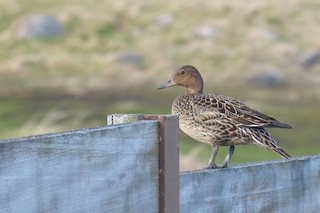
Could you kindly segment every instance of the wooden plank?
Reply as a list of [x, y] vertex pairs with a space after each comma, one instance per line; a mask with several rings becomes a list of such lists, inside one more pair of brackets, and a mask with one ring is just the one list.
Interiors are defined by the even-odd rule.
[[128, 123], [137, 121], [145, 119], [143, 118], [145, 117], [141, 114], [112, 114], [107, 116], [107, 125], [111, 125], [120, 124]]
[[159, 208], [160, 212], [179, 212], [179, 123], [178, 116], [174, 115], [153, 115], [131, 114], [114, 114], [108, 116], [107, 120], [108, 124], [114, 124], [132, 122], [143, 119], [150, 120], [155, 120], [159, 121], [159, 151], [160, 149], [159, 158], [159, 178], [160, 176], [159, 185]]
[[159, 123], [160, 147], [160, 158], [159, 162], [160, 174], [160, 212], [165, 212], [169, 213], [174, 212], [179, 212], [179, 141], [179, 121], [177, 116], [158, 116]]
[[180, 212], [184, 213], [195, 212], [199, 213], [204, 212], [300, 212], [319, 212], [320, 206], [320, 155], [297, 158], [293, 160], [282, 160], [240, 165], [224, 169], [208, 170], [202, 170], [182, 173], [180, 176]]
[[159, 179], [158, 172], [159, 168], [158, 164], [158, 121], [140, 121], [130, 124], [99, 127], [56, 134], [52, 134], [0, 141], [0, 212], [158, 212], [158, 191]]

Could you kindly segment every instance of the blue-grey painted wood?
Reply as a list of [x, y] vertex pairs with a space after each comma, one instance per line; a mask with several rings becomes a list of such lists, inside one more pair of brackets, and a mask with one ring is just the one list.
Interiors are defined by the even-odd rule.
[[285, 212], [296, 213], [316, 213], [320, 212], [320, 155], [314, 156], [302, 157], [291, 160], [282, 160], [249, 164], [244, 164], [222, 169], [210, 170], [201, 170], [182, 173], [180, 176], [180, 213], [222, 212], [245, 212], [277, 212], [281, 213]]
[[158, 191], [159, 185], [158, 164], [158, 121], [139, 121], [134, 123], [123, 125], [106, 126], [61, 133], [36, 136], [6, 140], [0, 140], [0, 212], [25, 213], [48, 212], [158, 212]]

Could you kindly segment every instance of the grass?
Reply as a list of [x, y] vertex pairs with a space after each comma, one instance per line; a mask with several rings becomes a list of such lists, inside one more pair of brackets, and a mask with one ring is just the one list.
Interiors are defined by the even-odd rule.
[[[269, 1], [198, 1], [186, 3], [182, 1], [169, 2], [165, 1], [138, 1], [133, 4], [129, 0], [111, 1], [53, 1], [49, 0], [33, 1], [28, 0], [17, 2], [2, 0], [0, 4], [1, 21], [0, 26], [0, 138], [16, 137], [100, 125], [104, 125], [106, 114], [117, 113], [169, 113], [172, 100], [183, 89], [169, 89], [165, 91], [157, 92], [153, 89], [161, 82], [167, 79], [176, 67], [183, 64], [193, 64], [199, 68], [204, 77], [206, 91], [233, 96], [262, 111], [292, 125], [294, 130], [270, 130], [281, 146], [294, 156], [320, 153], [318, 128], [320, 121], [318, 111], [320, 107], [319, 90], [320, 76], [317, 70], [310, 72], [302, 70], [299, 65], [299, 57], [304, 51], [317, 48], [320, 29], [318, 25], [320, 4], [315, 0], [281, 2], [273, 0]], [[63, 24], [65, 30], [63, 38], [44, 40], [19, 40], [14, 38], [14, 31], [20, 21], [27, 16], [40, 13], [55, 14]], [[211, 150], [209, 146], [192, 142], [189, 137], [183, 136], [181, 144], [183, 169], [197, 168], [205, 164], [209, 157]], [[246, 85], [245, 80], [253, 74], [264, 70], [275, 70], [281, 72], [286, 78], [286, 84], [277, 88], [251, 88]], [[253, 147], [237, 147], [232, 163], [271, 159], [278, 156], [268, 151]], [[138, 64], [122, 64], [116, 61], [118, 55], [125, 52], [137, 53], [145, 59]], [[196, 30], [203, 26], [213, 27], [218, 32], [215, 37], [203, 38], [194, 37]], [[170, 13], [174, 19], [172, 24], [164, 27], [157, 24], [157, 18]], [[220, 161], [225, 157], [226, 149], [221, 148]]]

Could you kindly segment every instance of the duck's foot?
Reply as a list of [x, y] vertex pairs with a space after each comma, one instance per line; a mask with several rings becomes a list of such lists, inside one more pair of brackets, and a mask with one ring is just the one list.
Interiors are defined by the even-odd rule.
[[218, 165], [214, 163], [210, 165], [208, 165], [202, 169], [213, 169], [224, 168], [228, 167], [228, 163], [223, 163], [222, 165]]
[[218, 168], [216, 164], [212, 164], [214, 165], [206, 165], [208, 166], [201, 168], [204, 169], [214, 169]]

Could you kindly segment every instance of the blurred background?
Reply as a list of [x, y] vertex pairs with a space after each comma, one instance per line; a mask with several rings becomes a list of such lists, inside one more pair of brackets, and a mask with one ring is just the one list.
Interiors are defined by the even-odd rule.
[[[104, 125], [107, 114], [118, 113], [142, 113], [167, 114], [171, 112], [171, 104], [175, 96], [184, 91], [182, 88], [171, 88], [161, 91], [155, 91], [157, 85], [168, 79], [177, 67], [186, 64], [191, 64], [197, 67], [203, 75], [206, 92], [223, 94], [234, 97], [262, 112], [292, 125], [295, 129], [270, 129], [271, 134], [286, 151], [295, 156], [319, 154], [320, 122], [320, 2], [316, 0], [292, 0], [288, 1], [266, 0], [210, 1], [200, 0], [187, 2], [182, 0], [144, 1], [119, 0], [115, 1], [83, 0], [0, 0], [0, 139]], [[180, 151], [181, 155], [181, 170], [200, 168], [206, 164], [211, 154], [210, 146], [198, 143], [181, 133]], [[237, 148], [231, 164], [281, 158], [274, 153], [257, 147], [242, 146]], [[220, 148], [219, 161], [225, 157], [228, 148]]]

